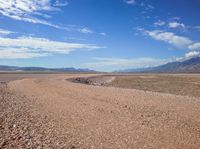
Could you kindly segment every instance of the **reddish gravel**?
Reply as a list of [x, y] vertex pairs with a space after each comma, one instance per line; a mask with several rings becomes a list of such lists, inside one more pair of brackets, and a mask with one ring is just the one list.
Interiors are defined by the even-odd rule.
[[192, 98], [167, 94], [139, 91], [139, 90], [97, 86], [92, 86], [70, 82], [65, 79], [72, 77], [84, 77], [90, 75], [63, 75], [46, 78], [26, 79], [14, 81], [9, 83], [7, 88], [5, 84], [1, 86], [0, 108], [1, 112], [0, 119], [0, 148], [91, 148], [111, 148], [115, 149], [128, 148], [163, 148], [198, 149], [200, 145], [200, 100], [197, 98]]

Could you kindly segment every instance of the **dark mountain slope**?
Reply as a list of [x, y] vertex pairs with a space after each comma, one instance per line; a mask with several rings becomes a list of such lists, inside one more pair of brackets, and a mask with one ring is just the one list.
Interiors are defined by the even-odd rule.
[[196, 57], [183, 61], [178, 61], [169, 63], [155, 67], [143, 68], [135, 69], [131, 69], [119, 71], [116, 72], [161, 72], [166, 73], [164, 72], [169, 73], [195, 73], [200, 72], [200, 57]]

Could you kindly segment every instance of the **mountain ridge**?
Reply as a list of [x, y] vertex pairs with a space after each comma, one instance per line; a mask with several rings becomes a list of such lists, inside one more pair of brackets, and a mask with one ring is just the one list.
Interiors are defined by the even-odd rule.
[[22, 71], [23, 73], [23, 71], [26, 72], [26, 71], [29, 72], [34, 71], [32, 72], [36, 71], [49, 72], [94, 72], [96, 71], [85, 68], [76, 68], [72, 67], [66, 68], [54, 68], [38, 67], [26, 67], [12, 66], [4, 65], [0, 65], [0, 71], [18, 72]]
[[169, 62], [169, 63], [162, 65], [154, 67], [143, 68], [133, 69], [128, 69], [120, 71], [116, 71], [119, 72], [128, 72], [126, 73], [131, 72], [129, 73], [134, 72], [150, 72], [167, 73], [200, 73], [200, 56], [196, 56], [198, 57], [193, 57], [193, 58], [182, 61]]

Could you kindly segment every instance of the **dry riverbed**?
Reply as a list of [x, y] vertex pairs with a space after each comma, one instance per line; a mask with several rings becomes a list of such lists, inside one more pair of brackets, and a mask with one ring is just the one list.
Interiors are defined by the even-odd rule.
[[[200, 101], [199, 97], [192, 97], [182, 96], [165, 93], [152, 92], [132, 89], [116, 88], [113, 84], [118, 78], [113, 79], [113, 76], [108, 76], [102, 80], [95, 82], [97, 75], [81, 74], [73, 74], [63, 75], [55, 74], [57, 75], [38, 76], [25, 78], [21, 80], [17, 79], [6, 83], [1, 83], [0, 88], [0, 148], [64, 148], [68, 149], [77, 148], [120, 148], [173, 148], [189, 148], [198, 149], [200, 145]], [[89, 78], [92, 76], [96, 85], [87, 85], [68, 81], [72, 78]], [[141, 79], [145, 78], [152, 79], [152, 77], [140, 75]], [[111, 84], [111, 88], [103, 86]]]

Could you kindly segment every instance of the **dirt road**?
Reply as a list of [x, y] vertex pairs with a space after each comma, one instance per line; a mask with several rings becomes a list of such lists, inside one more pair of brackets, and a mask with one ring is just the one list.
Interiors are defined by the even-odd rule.
[[198, 149], [200, 145], [200, 99], [159, 93], [147, 92], [131, 89], [126, 89], [110, 87], [97, 86], [93, 86], [75, 83], [66, 80], [67, 78], [88, 76], [90, 75], [80, 75], [65, 75], [46, 78], [25, 79], [13, 81], [7, 85], [1, 85], [1, 92], [0, 107], [1, 111], [0, 124], [0, 148], [18, 147], [25, 148], [31, 147], [36, 148], [97, 148], [101, 149], [108, 148], [118, 149], [147, 148], [174, 148], [187, 149], [191, 148]]

